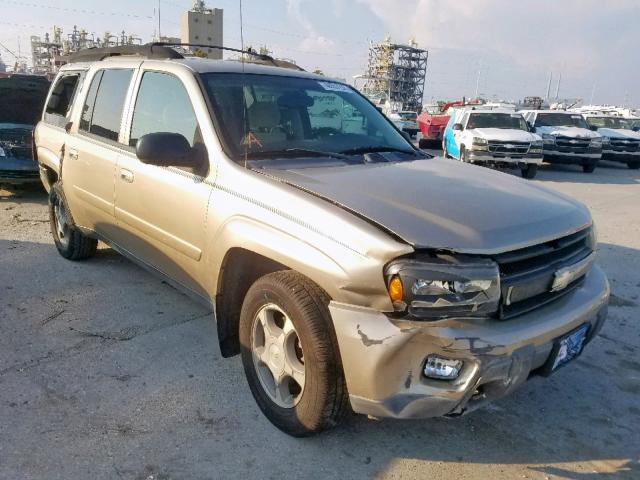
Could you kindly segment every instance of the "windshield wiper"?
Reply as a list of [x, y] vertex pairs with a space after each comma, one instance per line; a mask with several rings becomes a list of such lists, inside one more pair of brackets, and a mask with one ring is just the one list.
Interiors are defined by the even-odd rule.
[[392, 147], [384, 146], [363, 146], [349, 149], [341, 151], [340, 154], [351, 155], [362, 154], [366, 153], [389, 152], [396, 152], [416, 155], [418, 153], [415, 151], [410, 151], [402, 149]]
[[251, 152], [247, 153], [247, 157], [252, 159], [269, 158], [276, 158], [281, 157], [292, 158], [308, 156], [321, 157], [326, 157], [340, 159], [346, 159], [349, 157], [341, 153], [299, 148], [290, 148], [286, 149], [263, 152]]

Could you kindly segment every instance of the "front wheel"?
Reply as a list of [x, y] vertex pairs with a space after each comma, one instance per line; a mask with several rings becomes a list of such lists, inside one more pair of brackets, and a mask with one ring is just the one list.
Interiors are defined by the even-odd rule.
[[460, 161], [465, 162], [463, 163], [468, 163], [470, 162], [466, 148], [463, 146], [461, 146], [460, 149]]
[[65, 258], [71, 260], [80, 260], [88, 258], [95, 254], [97, 247], [97, 240], [87, 237], [76, 228], [73, 221], [64, 197], [61, 184], [58, 182], [51, 187], [49, 194], [49, 209], [50, 225], [53, 238], [56, 247], [59, 253]]
[[635, 170], [640, 169], [640, 162], [636, 162], [638, 161], [634, 162], [628, 162], [627, 165], [629, 169]]
[[531, 179], [535, 178], [536, 174], [537, 174], [538, 166], [537, 164], [531, 164], [526, 167], [521, 169], [522, 178]]
[[592, 173], [595, 171], [596, 165], [595, 163], [592, 163], [588, 164], [583, 164], [582, 167], [584, 173]]
[[240, 334], [242, 361], [250, 389], [259, 407], [267, 418], [279, 429], [293, 436], [307, 436], [337, 425], [348, 410], [348, 399], [337, 342], [328, 308], [329, 299], [326, 293], [304, 276], [292, 271], [281, 271], [263, 276], [252, 285], [244, 299], [240, 319]]

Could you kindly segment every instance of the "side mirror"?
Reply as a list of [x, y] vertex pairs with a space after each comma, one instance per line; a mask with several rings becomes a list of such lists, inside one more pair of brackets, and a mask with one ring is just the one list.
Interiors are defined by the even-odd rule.
[[455, 123], [452, 128], [455, 131], [462, 131], [463, 129], [463, 128], [462, 124], [458, 123]]
[[634, 126], [632, 129], [632, 131], [636, 132], [640, 131], [640, 126]]
[[147, 164], [161, 166], [194, 166], [197, 162], [194, 152], [186, 138], [182, 134], [161, 132], [146, 134], [139, 138], [136, 145], [136, 155], [141, 162]]
[[528, 125], [529, 127], [530, 132], [535, 133], [536, 131], [536, 127], [533, 125], [529, 123]]
[[599, 128], [595, 125], [591, 125], [590, 124], [589, 129], [592, 131], [596, 132], [598, 129]]
[[406, 140], [411, 143], [412, 141], [411, 136], [408, 132], [404, 131], [401, 131], [401, 133]]

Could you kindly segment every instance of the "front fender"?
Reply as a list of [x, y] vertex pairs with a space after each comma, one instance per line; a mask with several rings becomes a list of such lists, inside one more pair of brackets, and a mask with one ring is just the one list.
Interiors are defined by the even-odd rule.
[[[227, 252], [235, 248], [241, 248], [263, 256], [301, 273], [311, 279], [327, 292], [332, 299], [389, 311], [392, 307], [385, 287], [379, 260], [369, 257], [336, 242], [325, 241], [321, 247], [277, 227], [245, 216], [238, 215], [231, 218], [221, 225], [213, 239], [214, 250], [205, 261], [210, 265], [210, 271], [219, 272]], [[206, 289], [212, 293], [217, 291], [219, 275], [208, 276], [209, 284]]]

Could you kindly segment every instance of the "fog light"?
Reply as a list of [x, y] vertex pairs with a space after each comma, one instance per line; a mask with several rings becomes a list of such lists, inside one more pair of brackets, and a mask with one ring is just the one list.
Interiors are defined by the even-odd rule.
[[451, 380], [456, 379], [459, 375], [460, 369], [462, 368], [463, 362], [459, 360], [452, 360], [434, 356], [429, 356], [425, 365], [424, 371], [424, 375], [429, 378]]

